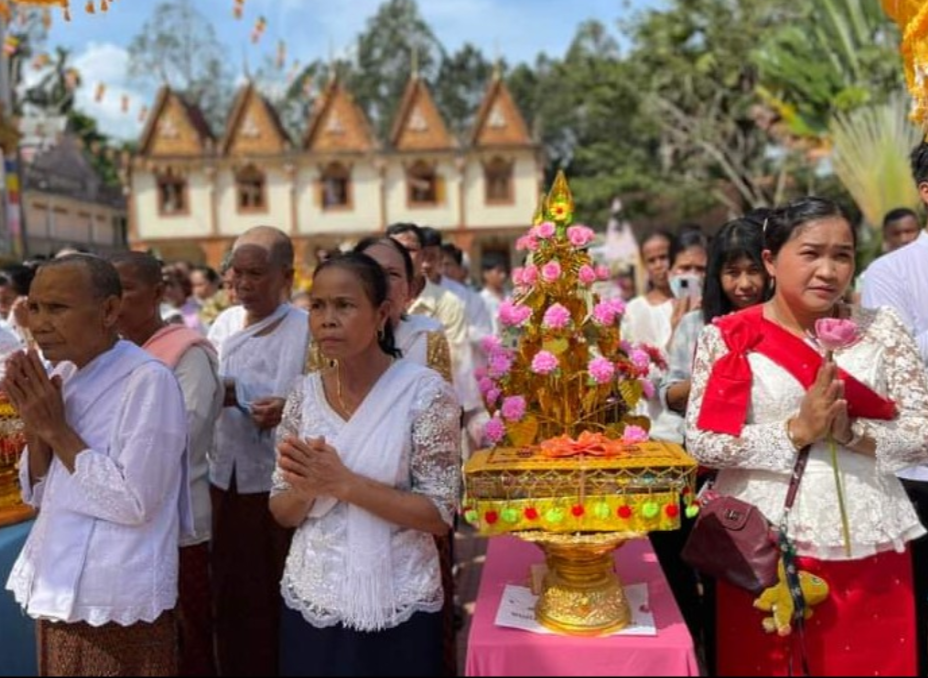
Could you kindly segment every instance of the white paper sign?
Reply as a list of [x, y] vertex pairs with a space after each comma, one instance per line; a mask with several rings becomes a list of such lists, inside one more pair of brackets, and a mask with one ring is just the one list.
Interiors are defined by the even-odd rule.
[[[515, 585], [506, 585], [497, 613], [495, 624], [502, 627], [515, 628], [542, 634], [556, 634], [556, 632], [543, 626], [536, 620], [534, 612], [537, 598], [529, 588]], [[632, 621], [626, 628], [608, 635], [657, 636], [657, 630], [649, 604], [648, 588], [646, 583], [627, 585], [624, 589], [632, 615]]]

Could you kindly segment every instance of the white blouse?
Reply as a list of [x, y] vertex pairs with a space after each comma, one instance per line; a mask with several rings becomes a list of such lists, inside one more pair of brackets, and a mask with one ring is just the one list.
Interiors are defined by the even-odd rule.
[[[857, 343], [834, 353], [839, 366], [865, 384], [896, 402], [899, 414], [893, 421], [861, 420], [866, 434], [877, 442], [875, 458], [852, 452], [838, 445], [838, 461], [849, 520], [853, 560], [888, 550], [903, 550], [906, 542], [926, 534], [895, 472], [928, 459], [928, 379], [913, 340], [893, 310], [855, 310], [862, 337]], [[754, 504], [773, 522], [780, 522], [796, 453], [786, 434], [785, 421], [797, 413], [805, 390], [789, 372], [758, 352], [747, 355], [753, 374], [751, 402], [741, 437], [700, 430], [696, 424], [712, 365], [729, 351], [717, 327], [710, 325], [701, 334], [694, 364], [691, 395], [687, 411], [687, 450], [704, 465], [720, 470], [715, 490]], [[790, 519], [788, 531], [800, 554], [827, 560], [846, 560], [835, 480], [827, 442], [813, 444], [809, 460]]]
[[[450, 386], [436, 373], [434, 377], [418, 382], [418, 389], [411, 412], [392, 412], [398, 426], [409, 426], [410, 433], [394, 486], [398, 489], [424, 495], [433, 501], [445, 522], [452, 527], [458, 498], [460, 448], [459, 405]], [[346, 534], [347, 505], [340, 501], [320, 518], [308, 517], [294, 534], [281, 585], [285, 605], [299, 612], [313, 626], [323, 628], [343, 622], [339, 585], [346, 570]], [[416, 612], [437, 612], [442, 608], [443, 600], [438, 554], [432, 535], [418, 530], [394, 526], [392, 536], [392, 569], [396, 608], [390, 626], [395, 626], [407, 620]], [[346, 423], [327, 403], [319, 372], [304, 377], [289, 397], [278, 432], [278, 440], [286, 436], [335, 438]], [[274, 474], [272, 495], [288, 490], [278, 466]]]

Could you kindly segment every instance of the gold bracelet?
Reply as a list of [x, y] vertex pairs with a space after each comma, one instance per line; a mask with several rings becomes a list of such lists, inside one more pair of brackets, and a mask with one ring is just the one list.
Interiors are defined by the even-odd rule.
[[791, 423], [794, 418], [790, 416], [785, 422], [785, 428], [787, 437], [796, 452], [800, 452], [803, 448], [798, 442], [794, 436], [791, 430]]

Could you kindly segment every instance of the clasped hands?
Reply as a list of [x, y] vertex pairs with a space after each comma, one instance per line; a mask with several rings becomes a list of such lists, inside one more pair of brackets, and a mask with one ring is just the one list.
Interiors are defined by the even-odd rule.
[[797, 447], [801, 448], [827, 438], [829, 434], [838, 444], [845, 444], [853, 439], [852, 421], [849, 415], [844, 382], [838, 378], [838, 368], [834, 361], [826, 360], [820, 368], [815, 381], [802, 400], [799, 411], [787, 424], [789, 432]]
[[5, 377], [0, 387], [9, 397], [28, 431], [53, 447], [55, 438], [68, 429], [63, 401], [61, 377], [57, 375], [49, 377], [36, 351], [30, 350], [26, 352], [16, 352], [8, 357], [5, 364], [6, 370]]
[[340, 500], [344, 500], [355, 476], [342, 462], [336, 449], [326, 442], [324, 437], [302, 440], [294, 436], [287, 436], [277, 446], [279, 456], [278, 463], [282, 472], [283, 480], [287, 482], [293, 490], [307, 500], [312, 500], [320, 496], [330, 496]]

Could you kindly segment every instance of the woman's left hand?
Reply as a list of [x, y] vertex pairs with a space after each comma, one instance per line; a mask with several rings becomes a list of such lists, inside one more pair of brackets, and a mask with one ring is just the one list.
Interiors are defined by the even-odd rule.
[[844, 382], [838, 381], [840, 385], [834, 405], [836, 412], [832, 422], [831, 430], [830, 432], [833, 440], [842, 444], [853, 439], [852, 422], [848, 412], [847, 402], [844, 393]]

